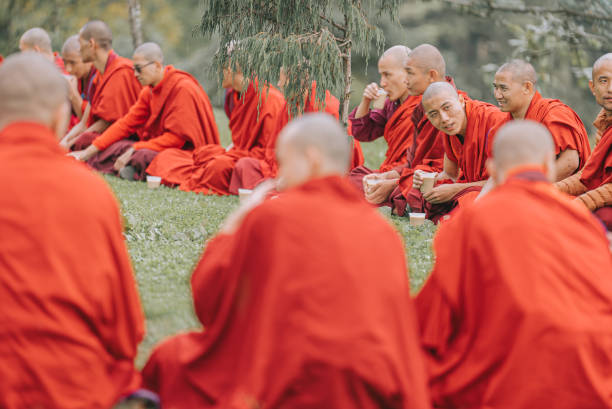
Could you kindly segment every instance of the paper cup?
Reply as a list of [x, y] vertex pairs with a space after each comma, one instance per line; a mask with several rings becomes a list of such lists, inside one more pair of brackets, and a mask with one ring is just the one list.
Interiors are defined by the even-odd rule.
[[418, 226], [424, 224], [425, 218], [425, 213], [409, 213], [409, 222], [411, 226]]
[[388, 93], [382, 89], [380, 89], [377, 95], [379, 96], [373, 101], [372, 108], [375, 109], [383, 109]]
[[241, 204], [245, 202], [251, 195], [253, 192], [253, 190], [249, 189], [240, 189], [242, 188], [238, 189], [239, 200]]
[[433, 189], [435, 181], [436, 173], [426, 173], [422, 175], [423, 181], [423, 183], [420, 188], [421, 193], [425, 194], [429, 192]]
[[160, 186], [161, 182], [161, 177], [153, 176], [147, 176], [146, 178], [147, 182], [147, 186], [151, 189], [154, 189]]

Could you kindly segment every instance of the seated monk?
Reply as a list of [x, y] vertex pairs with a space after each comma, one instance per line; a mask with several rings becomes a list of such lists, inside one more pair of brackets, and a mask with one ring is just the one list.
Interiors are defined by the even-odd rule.
[[80, 53], [80, 44], [78, 39], [78, 35], [73, 35], [66, 40], [62, 48], [62, 56], [66, 71], [69, 75], [67, 78], [69, 85], [69, 98], [72, 108], [73, 117], [78, 121], [70, 124], [73, 126], [80, 121], [87, 106], [93, 97], [96, 81], [98, 76], [98, 72], [91, 62], [87, 63], [83, 62]]
[[[276, 138], [270, 138], [269, 143], [272, 144], [272, 149], [267, 150], [269, 156], [265, 160], [261, 160], [249, 157], [239, 159], [236, 164], [233, 171], [229, 189], [232, 194], [238, 194], [238, 189], [252, 189], [265, 180], [263, 169], [267, 167], [267, 163], [272, 164], [272, 170], [268, 176], [268, 178], [276, 177], [277, 166], [275, 158], [275, 151], [273, 148], [276, 144]], [[340, 104], [337, 98], [332, 95], [327, 89], [325, 92], [325, 99], [322, 101], [317, 101], [316, 95], [316, 82], [313, 80], [311, 89], [306, 92], [304, 96], [304, 106], [300, 107], [302, 113], [325, 112], [339, 119], [339, 108]], [[351, 169], [363, 162], [363, 155], [358, 141], [354, 141], [353, 150], [351, 160]], [[282, 129], [291, 119], [290, 109], [287, 101], [282, 113], [279, 117], [279, 129]], [[289, 80], [286, 70], [281, 68], [277, 85], [282, 92]], [[224, 105], [230, 110], [229, 101]], [[225, 98], [232, 94], [228, 93]]]
[[598, 140], [593, 152], [580, 172], [557, 183], [556, 186], [565, 193], [576, 196], [575, 200], [582, 203], [604, 222], [608, 230], [612, 231], [612, 53], [608, 53], [599, 58], [595, 63], [592, 72], [592, 78], [589, 84], [591, 90], [602, 110], [594, 124], [598, 131]]
[[44, 29], [37, 27], [27, 30], [21, 37], [19, 43], [19, 48], [21, 52], [35, 52], [41, 54], [46, 59], [55, 64], [59, 68], [61, 72], [65, 74], [67, 73], [64, 66], [64, 62], [57, 52], [52, 52], [52, 43], [48, 34]]
[[464, 207], [472, 202], [477, 196], [488, 177], [485, 165], [488, 156], [486, 146], [490, 130], [505, 119], [505, 114], [493, 105], [459, 95], [453, 86], [446, 82], [435, 82], [430, 85], [424, 93], [422, 101], [425, 112], [431, 124], [441, 132], [445, 151], [444, 160], [444, 170], [436, 175], [435, 182], [436, 186], [430, 191], [421, 195], [419, 189], [423, 181], [421, 172], [414, 173], [413, 188], [409, 194], [416, 196], [411, 199], [410, 206], [413, 212], [425, 211], [426, 217], [436, 222], [456, 207]]
[[[259, 203], [273, 182], [261, 184], [246, 203], [228, 218], [219, 234], [210, 241], [191, 279], [196, 313], [206, 330], [176, 336], [165, 341], [155, 349], [143, 370], [144, 385], [160, 395], [163, 407], [190, 408], [256, 408], [429, 408], [424, 369], [417, 334], [402, 243], [397, 234], [344, 177], [349, 167], [351, 145], [348, 137], [338, 122], [326, 114], [315, 113], [293, 120], [281, 133], [278, 140], [279, 180], [283, 181], [278, 198]], [[377, 238], [376, 243], [354, 243], [355, 236]]]
[[211, 144], [197, 146], [193, 154], [181, 152], [176, 149], [168, 149], [161, 153], [152, 161], [147, 170], [148, 174], [161, 177], [164, 184], [177, 185], [182, 190], [207, 194], [230, 195], [230, 183], [236, 162], [242, 158], [249, 157], [261, 161], [263, 178], [269, 178], [273, 172], [273, 164], [267, 161], [271, 156], [270, 140], [276, 138], [282, 126], [279, 120], [285, 108], [285, 99], [280, 91], [269, 85], [260, 85], [257, 80], [253, 81], [246, 79], [238, 67], [234, 70], [228, 67], [223, 70], [222, 87], [232, 89], [226, 96], [226, 105], [230, 106], [229, 126], [232, 138], [232, 146], [225, 150], [221, 145]]
[[2, 251], [0, 267], [0, 406], [4, 409], [40, 408], [55, 409], [109, 408], [123, 396], [138, 388], [141, 379], [133, 366], [138, 344], [144, 335], [144, 319], [122, 231], [118, 204], [105, 182], [82, 165], [67, 157], [57, 142], [65, 131], [70, 110], [65, 80], [51, 62], [36, 54], [27, 53], [10, 56], [0, 68], [0, 172], [3, 176], [0, 180], [0, 247]]
[[[134, 69], [139, 82], [144, 86], [137, 101], [122, 118], [116, 121], [99, 136], [82, 152], [73, 152], [74, 155], [89, 163], [93, 168], [104, 173], [117, 173], [127, 180], [145, 180], [145, 170], [158, 153], [166, 149], [185, 149], [192, 152], [194, 146], [201, 146], [209, 144], [219, 145], [219, 136], [211, 105], [207, 95], [194, 77], [169, 65], [164, 67], [162, 50], [156, 43], [144, 43], [135, 50], [133, 57]], [[128, 138], [135, 133], [141, 138], [137, 143]]]
[[[407, 89], [406, 80], [405, 62], [411, 50], [407, 47], [398, 45], [390, 48], [383, 53], [378, 62], [378, 69], [380, 76], [380, 87], [375, 83], [369, 84], [365, 89], [359, 106], [353, 110], [349, 116], [352, 134], [355, 139], [362, 142], [371, 142], [383, 136], [387, 144], [387, 148], [384, 161], [376, 172], [361, 165], [350, 172], [350, 177], [355, 186], [362, 190], [364, 176], [372, 174], [381, 174], [388, 172], [405, 164], [409, 158], [407, 154], [413, 147], [413, 127], [411, 116], [414, 109], [420, 102], [420, 95], [412, 96]], [[386, 93], [386, 97], [383, 109], [371, 109], [372, 102]]]
[[[83, 62], [92, 62], [98, 73], [95, 89], [91, 101], [83, 115], [80, 123], [73, 127], [63, 139], [60, 144], [66, 148], [72, 148], [77, 151], [81, 151], [88, 147], [92, 142], [114, 122], [125, 115], [137, 99], [142, 87], [134, 75], [132, 62], [128, 59], [118, 56], [112, 49], [112, 33], [110, 29], [103, 21], [94, 20], [84, 24], [79, 33], [80, 54]], [[79, 160], [82, 152], [75, 156]]]
[[521, 409], [546, 408], [564, 409], [587, 408], [610, 408], [612, 392], [612, 280], [612, 260], [603, 227], [583, 206], [575, 204], [549, 184], [555, 179], [555, 147], [546, 127], [534, 121], [515, 120], [505, 125], [496, 136], [488, 168], [496, 187], [488, 194], [441, 226], [434, 240], [436, 259], [432, 274], [416, 298], [422, 345], [427, 361], [430, 388], [434, 407]]

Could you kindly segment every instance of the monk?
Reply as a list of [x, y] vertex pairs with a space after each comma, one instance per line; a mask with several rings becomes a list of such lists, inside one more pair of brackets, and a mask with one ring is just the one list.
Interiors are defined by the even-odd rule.
[[71, 118], [71, 125], [74, 126], [80, 121], [87, 106], [93, 97], [96, 80], [98, 77], [98, 72], [91, 62], [87, 63], [83, 62], [80, 53], [80, 45], [77, 34], [68, 38], [63, 45], [62, 50], [62, 56], [66, 71], [69, 75], [67, 78], [69, 85], [69, 98], [72, 108], [73, 118]]
[[[279, 136], [277, 151], [282, 193], [275, 199], [259, 203], [269, 187], [267, 182], [258, 187], [245, 205], [227, 219], [220, 233], [208, 243], [206, 250], [192, 277], [192, 287], [196, 312], [206, 330], [169, 338], [155, 349], [143, 370], [144, 385], [159, 393], [163, 407], [198, 408], [214, 407], [233, 408], [279, 407], [294, 408], [429, 408], [422, 364], [402, 244], [395, 232], [344, 177], [348, 169], [351, 149], [348, 137], [338, 122], [325, 113], [305, 115], [292, 121]], [[356, 247], [352, 237], [377, 237], [375, 244], [363, 242]]]
[[[378, 69], [380, 76], [380, 86], [375, 83], [369, 84], [365, 89], [359, 106], [353, 110], [349, 116], [352, 134], [355, 139], [362, 142], [371, 142], [382, 136], [388, 144], [385, 159], [376, 172], [363, 166], [353, 169], [350, 174], [351, 179], [360, 190], [363, 185], [362, 179], [365, 175], [385, 173], [406, 163], [408, 159], [407, 152], [413, 148], [413, 125], [410, 119], [414, 109], [420, 102], [420, 96], [411, 96], [406, 86], [406, 79], [405, 62], [411, 50], [407, 47], [399, 45], [390, 48], [383, 53], [378, 62]], [[372, 102], [387, 94], [383, 109], [371, 109]]]
[[[507, 121], [519, 119], [530, 119], [541, 123], [546, 126], [553, 137], [556, 155], [556, 174], [559, 181], [575, 173], [583, 167], [590, 154], [588, 135], [580, 118], [570, 107], [555, 99], [543, 98], [536, 89], [537, 75], [532, 65], [522, 60], [513, 60], [500, 67], [495, 75], [495, 79], [493, 84], [495, 97], [502, 111], [507, 113]], [[492, 145], [492, 139], [489, 144], [489, 150]], [[493, 130], [492, 135], [493, 137], [497, 130]]]
[[211, 144], [197, 146], [193, 153], [183, 153], [175, 149], [168, 149], [161, 153], [152, 161], [147, 170], [148, 174], [161, 177], [164, 184], [177, 185], [182, 190], [207, 194], [230, 195], [230, 183], [236, 162], [242, 158], [249, 157], [261, 161], [263, 178], [268, 178], [273, 174], [274, 164], [267, 159], [273, 156], [270, 140], [274, 140], [282, 127], [279, 119], [285, 108], [285, 99], [279, 90], [270, 85], [260, 83], [256, 80], [251, 81], [245, 78], [239, 66], [234, 69], [228, 67], [223, 70], [222, 86], [231, 90], [226, 97], [230, 121], [229, 125], [232, 137], [232, 146], [226, 150], [219, 145]]
[[[505, 119], [505, 114], [493, 105], [459, 95], [451, 84], [444, 82], [435, 82], [428, 87], [423, 96], [423, 106], [428, 119], [434, 127], [441, 131], [445, 150], [443, 171], [436, 174], [435, 181], [436, 186], [431, 191], [421, 195], [422, 207], [429, 219], [436, 222], [457, 207], [465, 207], [475, 200], [488, 178], [486, 166], [488, 137], [491, 130]], [[417, 192], [423, 182], [422, 175], [419, 171], [413, 178], [413, 192]], [[415, 211], [414, 200], [410, 207]]]
[[[271, 164], [272, 171], [268, 175], [269, 178], [276, 177], [277, 165], [275, 158], [275, 149], [268, 149], [269, 157], [263, 160], [248, 157], [239, 159], [236, 164], [233, 171], [229, 189], [232, 194], [238, 194], [239, 189], [252, 189], [265, 180], [263, 169], [268, 167], [267, 163]], [[317, 102], [316, 86], [316, 82], [312, 81], [311, 89], [304, 94], [304, 105], [301, 113], [325, 112], [331, 115], [338, 120], [340, 102], [327, 89], [325, 92], [325, 97], [322, 102]], [[363, 162], [363, 155], [358, 141], [354, 141], [353, 151], [351, 159], [351, 167], [360, 166]], [[286, 104], [279, 119], [279, 129], [281, 129], [290, 121], [291, 117], [288, 102]], [[280, 71], [277, 86], [282, 92], [289, 80], [287, 74], [287, 70], [283, 67]], [[276, 143], [276, 138], [271, 138], [269, 142], [274, 146]], [[230, 107], [228, 102], [225, 107]]]
[[[61, 145], [66, 148], [72, 148], [77, 151], [81, 151], [88, 147], [92, 142], [114, 122], [124, 116], [137, 99], [142, 87], [134, 75], [132, 62], [128, 59], [118, 56], [112, 49], [112, 33], [110, 29], [103, 21], [94, 20], [85, 24], [80, 30], [79, 34], [80, 54], [84, 63], [92, 62], [99, 74], [91, 102], [91, 109], [84, 112], [81, 122], [75, 126], [71, 130], [61, 141]], [[76, 158], [81, 160], [82, 151]]]
[[575, 200], [583, 204], [597, 216], [606, 226], [608, 230], [612, 231], [612, 53], [608, 53], [599, 58], [594, 64], [592, 72], [592, 78], [588, 83], [597, 103], [603, 108], [594, 124], [598, 132], [598, 140], [593, 152], [584, 167], [581, 171], [557, 183], [556, 186], [562, 191], [571, 195], [576, 196]]
[[[198, 82], [193, 76], [170, 65], [164, 66], [162, 49], [157, 44], [149, 42], [141, 45], [134, 51], [133, 60], [135, 73], [139, 82], [144, 86], [137, 101], [125, 116], [115, 122], [93, 141], [91, 145], [81, 152], [73, 152], [82, 160], [87, 161], [95, 169], [105, 173], [118, 174], [127, 180], [144, 180], [148, 166], [158, 153], [166, 149], [185, 149], [191, 153], [194, 147], [210, 144], [219, 145], [219, 136], [209, 98]], [[132, 141], [129, 137], [137, 132], [141, 139], [137, 142]]]
[[[441, 172], [443, 165], [444, 151], [441, 132], [431, 125], [424, 112], [422, 104], [419, 102], [413, 110], [410, 119], [413, 131], [412, 135], [407, 136], [411, 139], [406, 155], [407, 162], [387, 172], [375, 173], [366, 176], [363, 181], [366, 194], [366, 200], [375, 205], [390, 205], [394, 214], [404, 215], [408, 207], [406, 199], [413, 185], [412, 178], [415, 171], [432, 172]], [[437, 48], [429, 44], [421, 44], [412, 50], [405, 61], [406, 87], [411, 96], [420, 98], [430, 84], [434, 82], [446, 81], [454, 85], [453, 79], [446, 75], [446, 66], [443, 56]]]
[[46, 59], [54, 63], [59, 68], [62, 73], [66, 73], [63, 60], [57, 52], [53, 52], [51, 39], [46, 31], [39, 27], [35, 27], [26, 31], [21, 37], [19, 43], [20, 52], [35, 52], [41, 54]]
[[584, 206], [574, 203], [549, 184], [555, 180], [555, 147], [546, 126], [532, 121], [516, 120], [505, 125], [496, 136], [488, 168], [496, 186], [491, 192], [441, 226], [434, 241], [436, 260], [432, 274], [416, 298], [422, 345], [427, 357], [430, 389], [435, 407], [520, 409], [543, 408], [610, 408], [612, 392], [612, 364], [610, 348], [612, 344], [612, 258], [603, 228]]
[[65, 80], [51, 62], [39, 55], [27, 53], [8, 57], [0, 68], [0, 172], [3, 176], [0, 180], [0, 246], [1, 250], [0, 275], [0, 407], [8, 409], [35, 408], [61, 409], [108, 408], [140, 385], [133, 361], [144, 332], [144, 319], [122, 231], [118, 204], [103, 180], [67, 156], [57, 143], [65, 131], [70, 110]]

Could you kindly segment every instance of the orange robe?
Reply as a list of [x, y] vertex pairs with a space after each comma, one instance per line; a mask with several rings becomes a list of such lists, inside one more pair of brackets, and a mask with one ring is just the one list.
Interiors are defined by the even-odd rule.
[[[142, 87], [134, 75], [132, 61], [117, 55], [112, 49], [109, 54], [105, 70], [103, 74], [99, 74], [91, 102], [92, 106], [88, 123], [88, 127], [100, 119], [112, 123], [126, 115], [130, 108], [137, 100]], [[86, 132], [78, 138], [73, 149], [78, 150], [85, 149], [100, 134], [92, 132]]]
[[[608, 124], [607, 128], [603, 130], [601, 139], [595, 147], [593, 153], [588, 159], [583, 169], [580, 180], [589, 190], [595, 189], [605, 184], [612, 183], [612, 122]], [[594, 211], [595, 213], [612, 232], [612, 206], [607, 205]]]
[[[148, 168], [146, 173], [162, 177], [164, 184], [178, 185], [181, 190], [198, 192], [199, 193], [225, 195], [230, 194], [229, 188], [234, 166], [239, 159], [246, 157], [262, 160], [266, 163], [264, 174], [267, 178], [272, 172], [272, 167], [264, 159], [271, 157], [270, 148], [270, 140], [276, 137], [280, 131], [279, 120], [285, 105], [285, 100], [281, 92], [271, 86], [262, 88], [261, 94], [257, 83], [250, 84], [242, 97], [236, 92], [230, 90], [230, 96], [233, 107], [231, 112], [229, 125], [232, 136], [233, 146], [227, 152], [222, 146], [214, 144], [208, 144], [196, 147], [192, 155], [177, 155], [175, 149], [158, 155]], [[156, 163], [167, 155], [172, 156], [173, 168], [160, 169]]]
[[[423, 367], [405, 262], [403, 246], [397, 234], [345, 179], [334, 176], [307, 182], [263, 203], [246, 216], [236, 233], [218, 236], [210, 241], [191, 279], [196, 314], [207, 330], [176, 336], [165, 341], [155, 349], [143, 371], [144, 385], [159, 393], [164, 407], [191, 408], [221, 407], [226, 408], [280, 407], [293, 408], [429, 408]], [[376, 241], [356, 245], [351, 237], [377, 237]]]
[[427, 358], [430, 379], [429, 384], [434, 403], [445, 408], [480, 408], [519, 409], [546, 408], [564, 409], [583, 408], [610, 408], [612, 393], [612, 279], [612, 259], [602, 227], [582, 204], [574, 203], [548, 183], [542, 170], [535, 168], [518, 168], [510, 176], [508, 181], [440, 227], [434, 242], [436, 261], [432, 274], [416, 298], [423, 350]]
[[[487, 180], [488, 176], [486, 168], [486, 161], [488, 157], [488, 151], [487, 144], [491, 130], [505, 119], [505, 114], [493, 105], [464, 97], [466, 102], [465, 109], [467, 120], [465, 135], [457, 135], [451, 136], [441, 132], [446, 157], [457, 164], [460, 170], [460, 174], [457, 183], [470, 183]], [[460, 192], [448, 202], [439, 204], [431, 204], [423, 199], [420, 191], [413, 189], [408, 193], [412, 197], [408, 200], [413, 212], [425, 211], [428, 218], [435, 222], [457, 207], [464, 207], [472, 203], [480, 191], [482, 187], [469, 187]], [[452, 183], [450, 180], [440, 181], [439, 184]]]
[[[114, 160], [131, 145], [135, 150], [131, 165], [138, 164], [137, 179], [143, 179], [145, 170], [157, 153], [169, 149], [185, 150], [191, 155], [194, 146], [202, 146], [208, 144], [219, 145], [219, 136], [209, 98], [196, 79], [188, 73], [176, 69], [172, 66], [166, 66], [162, 81], [154, 87], [143, 87], [138, 99], [125, 116], [115, 122], [91, 143], [101, 151], [97, 156], [104, 156], [104, 160], [93, 160], [93, 167], [104, 172], [113, 173]], [[163, 159], [155, 165], [160, 170], [173, 165], [166, 164]], [[137, 133], [140, 140], [134, 143], [127, 138]], [[153, 152], [138, 152], [146, 149]], [[148, 161], [138, 159], [145, 156]]]
[[[591, 152], [588, 135], [583, 123], [577, 114], [568, 106], [556, 99], [551, 99], [543, 98], [537, 90], [531, 101], [524, 119], [536, 121], [543, 124], [548, 129], [552, 136], [555, 147], [555, 154], [558, 155], [563, 151], [568, 150], [576, 150], [579, 155], [579, 166], [576, 171], [580, 170], [585, 164]], [[491, 136], [488, 145], [489, 155], [491, 155], [494, 137], [498, 130], [506, 123], [512, 120], [511, 113], [506, 113], [506, 119], [495, 127], [491, 132]]]
[[[253, 189], [265, 179], [271, 177], [276, 177], [277, 172], [276, 151], [276, 142], [278, 135], [270, 140], [270, 145], [265, 160], [259, 160], [252, 158], [242, 158], [236, 164], [231, 179], [229, 191], [233, 194], [237, 194], [239, 189]], [[325, 94], [325, 108], [316, 103], [316, 83], [313, 82], [312, 88], [305, 102], [303, 113], [323, 112], [327, 113], [339, 120], [339, 101], [327, 90]], [[363, 155], [359, 142], [355, 140], [351, 157], [351, 168], [358, 166], [363, 163]], [[288, 106], [286, 104], [279, 119], [278, 129], [282, 130], [291, 119]], [[264, 177], [264, 170], [268, 167], [268, 163], [270, 168], [270, 173]]]
[[54, 63], [60, 70], [62, 74], [68, 74], [66, 70], [65, 71], [65, 66], [62, 58], [59, 54], [58, 52], [53, 52]]
[[93, 174], [83, 165], [67, 157], [58, 145], [56, 136], [46, 127], [36, 123], [18, 122], [7, 126], [0, 131], [0, 172], [4, 175], [0, 181], [0, 249], [0, 406], [4, 409], [39, 408], [54, 409], [109, 408], [123, 395], [138, 387], [140, 381], [133, 362], [144, 331], [144, 319], [121, 227], [119, 209], [115, 199], [103, 180]]

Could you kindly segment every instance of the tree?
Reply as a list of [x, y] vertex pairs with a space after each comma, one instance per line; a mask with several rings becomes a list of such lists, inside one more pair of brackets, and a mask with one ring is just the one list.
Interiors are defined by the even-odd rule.
[[[317, 100], [321, 103], [326, 89], [341, 97], [342, 121], [347, 124], [351, 86], [351, 58], [353, 51], [366, 57], [373, 42], [380, 51], [385, 42], [382, 32], [374, 23], [376, 19], [384, 15], [395, 19], [400, 0], [207, 0], [200, 27], [202, 34], [209, 36], [218, 32], [222, 46], [214, 58], [213, 67], [219, 74], [228, 63], [233, 68], [239, 66], [246, 78], [272, 83], [278, 78], [281, 67], [287, 70], [289, 80], [283, 92], [293, 112], [302, 111], [305, 93], [310, 89], [312, 79], [316, 81]], [[228, 44], [232, 44], [231, 59], [227, 51]]]
[[141, 9], [139, 0], [128, 0], [129, 19], [132, 38], [133, 43], [133, 47], [136, 48], [143, 43], [143, 39], [141, 21]]

